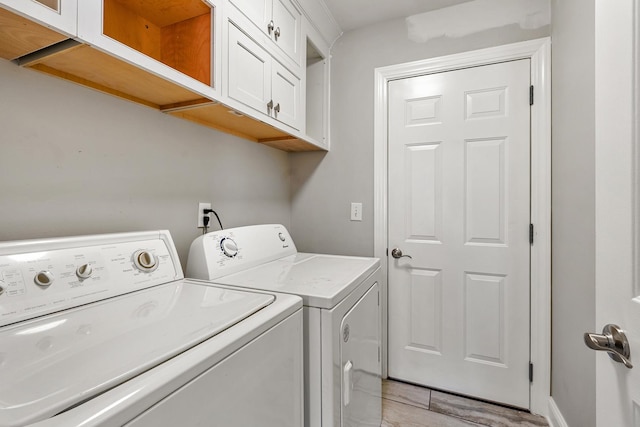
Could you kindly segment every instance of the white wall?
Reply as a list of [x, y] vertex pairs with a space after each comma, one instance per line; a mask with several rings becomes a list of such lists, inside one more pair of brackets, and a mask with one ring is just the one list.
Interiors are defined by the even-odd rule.
[[582, 333], [593, 330], [595, 323], [595, 70], [595, 0], [552, 0], [552, 82], [553, 86], [552, 117], [552, 254], [552, 396], [568, 425], [574, 427], [595, 427], [595, 353], [583, 344]]
[[221, 133], [61, 80], [19, 67], [8, 61], [0, 60], [0, 240], [7, 240], [137, 230], [170, 229], [184, 267], [190, 242], [201, 233], [195, 226], [198, 201], [211, 202], [226, 227], [255, 223], [276, 222], [290, 225], [290, 199], [289, 160], [286, 153]]
[[[354, 255], [373, 256], [373, 164], [374, 68], [379, 67], [549, 36], [549, 26], [534, 30], [523, 30], [516, 24], [459, 38], [441, 37], [422, 43], [410, 41], [405, 19], [398, 19], [348, 32], [336, 42], [332, 50], [331, 67], [331, 151], [327, 153], [292, 153], [292, 217], [291, 230], [299, 250]], [[351, 202], [363, 202], [363, 222], [351, 222], [349, 216]]]

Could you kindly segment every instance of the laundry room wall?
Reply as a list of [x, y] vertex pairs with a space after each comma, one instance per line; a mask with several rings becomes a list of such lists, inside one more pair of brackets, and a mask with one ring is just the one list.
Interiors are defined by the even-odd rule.
[[591, 331], [597, 332], [595, 316], [595, 0], [552, 0], [552, 87], [552, 335], [552, 363], [551, 394], [568, 426], [595, 427], [596, 407], [596, 353], [585, 346], [582, 337], [584, 332]]
[[[290, 197], [289, 160], [286, 153], [169, 116], [145, 107], [19, 67], [6, 60], [0, 60], [0, 241], [86, 234], [161, 229], [170, 229], [184, 267], [191, 241], [201, 233], [196, 227], [197, 202], [211, 202], [226, 227], [270, 222], [290, 224]], [[210, 226], [218, 228], [214, 218]]]
[[[523, 29], [517, 24], [482, 31], [462, 37], [441, 36], [425, 41], [411, 41], [416, 38], [404, 18], [373, 25], [345, 33], [334, 45], [331, 52], [331, 151], [327, 153], [292, 153], [292, 234], [299, 249], [305, 251], [367, 256], [373, 255], [374, 246], [373, 203], [374, 198], [373, 177], [374, 151], [373, 143], [374, 129], [374, 68], [544, 37], [550, 35], [549, 24], [533, 30]], [[350, 221], [350, 202], [363, 202], [363, 222]], [[451, 26], [458, 27], [453, 21]]]

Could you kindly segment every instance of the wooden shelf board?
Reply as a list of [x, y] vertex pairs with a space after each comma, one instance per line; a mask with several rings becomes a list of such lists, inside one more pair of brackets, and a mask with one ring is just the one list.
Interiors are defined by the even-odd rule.
[[286, 151], [311, 151], [322, 150], [320, 148], [294, 137], [263, 122], [243, 115], [238, 116], [227, 106], [216, 103], [183, 108], [164, 109], [168, 114], [219, 130], [255, 142], [263, 144]]
[[76, 82], [95, 89], [155, 108], [165, 105], [187, 102], [202, 98], [202, 96], [171, 82], [86, 45], [79, 46], [50, 56], [46, 56], [33, 63], [27, 64], [28, 67]]
[[5, 59], [12, 60], [67, 39], [67, 37], [18, 15], [5, 9], [0, 8], [0, 57]]
[[291, 152], [314, 151], [324, 151], [323, 149], [307, 142], [303, 140], [296, 138], [291, 137], [289, 138], [279, 139], [275, 139], [271, 140], [269, 139], [259, 140], [258, 142], [262, 144], [270, 146], [284, 151]]

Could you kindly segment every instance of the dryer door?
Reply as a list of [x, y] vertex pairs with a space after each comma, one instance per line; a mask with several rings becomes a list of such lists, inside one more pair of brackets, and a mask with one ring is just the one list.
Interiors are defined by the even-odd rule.
[[381, 385], [380, 334], [381, 322], [379, 300], [379, 286], [376, 282], [347, 313], [341, 323], [341, 329], [340, 351], [342, 372], [341, 385], [341, 423], [342, 427], [351, 426], [379, 426], [381, 422]]

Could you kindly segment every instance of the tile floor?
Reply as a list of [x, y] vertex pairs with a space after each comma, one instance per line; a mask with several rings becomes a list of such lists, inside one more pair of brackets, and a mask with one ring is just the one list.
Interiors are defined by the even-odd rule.
[[384, 380], [382, 389], [383, 399], [383, 418], [382, 427], [453, 427], [476, 426], [505, 427], [517, 426], [536, 427], [548, 427], [545, 418], [525, 412], [437, 391], [392, 380]]

